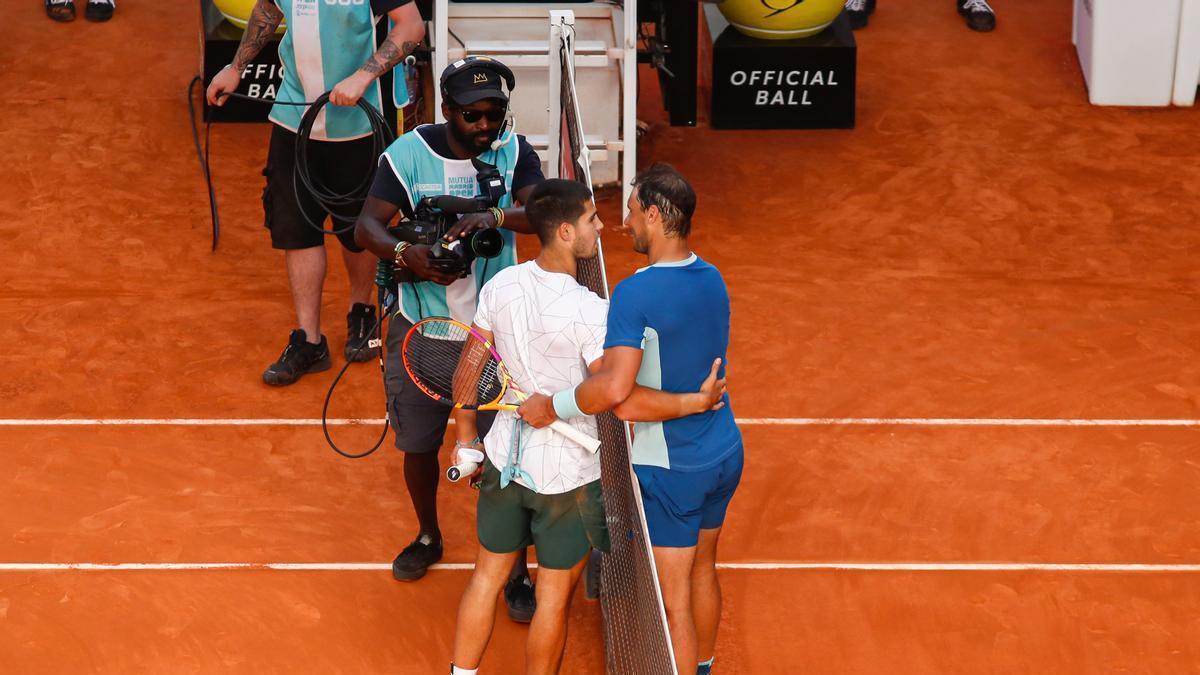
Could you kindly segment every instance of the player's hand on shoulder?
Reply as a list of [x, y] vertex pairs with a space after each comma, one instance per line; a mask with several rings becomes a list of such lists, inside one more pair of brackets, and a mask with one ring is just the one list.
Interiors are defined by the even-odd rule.
[[535, 428], [542, 428], [548, 426], [558, 419], [555, 412], [552, 399], [544, 394], [533, 394], [519, 406], [518, 414], [526, 423]]
[[702, 384], [699, 390], [701, 406], [697, 412], [714, 411], [721, 409], [725, 404], [724, 399], [727, 389], [727, 378], [718, 378], [722, 358], [716, 358], [713, 363], [709, 375]]

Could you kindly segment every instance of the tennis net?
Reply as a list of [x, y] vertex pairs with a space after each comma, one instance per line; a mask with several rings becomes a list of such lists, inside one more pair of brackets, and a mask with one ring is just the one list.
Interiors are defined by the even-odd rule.
[[[630, 462], [630, 437], [627, 426], [610, 413], [597, 416], [601, 443], [602, 485], [612, 548], [600, 561], [600, 589], [606, 648], [607, 671], [612, 675], [676, 675], [672, 651], [637, 481]], [[553, 90], [557, 72], [560, 111], [558, 129], [551, 129], [550, 142], [557, 142], [557, 166], [550, 167], [559, 177], [582, 181], [591, 189], [590, 161], [584, 135], [575, 80], [574, 26], [555, 12], [551, 34], [551, 86]], [[602, 297], [608, 297], [602, 246], [598, 257], [578, 260], [577, 280]]]

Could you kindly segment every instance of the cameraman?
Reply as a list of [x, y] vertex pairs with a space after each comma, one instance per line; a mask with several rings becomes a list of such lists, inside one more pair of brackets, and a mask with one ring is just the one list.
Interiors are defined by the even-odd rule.
[[[404, 476], [420, 527], [417, 538], [393, 560], [393, 576], [400, 580], [417, 580], [442, 557], [443, 547], [437, 515], [436, 493], [441, 473], [437, 454], [445, 435], [451, 409], [425, 396], [409, 378], [401, 360], [402, 340], [413, 323], [430, 316], [448, 316], [468, 324], [473, 320], [479, 289], [497, 272], [516, 263], [515, 233], [534, 233], [521, 208], [514, 207], [514, 200], [523, 204], [536, 185], [544, 180], [539, 157], [524, 137], [514, 133], [508, 113], [509, 92], [516, 84], [509, 68], [488, 57], [468, 57], [449, 65], [441, 75], [442, 113], [447, 123], [420, 126], [396, 140], [380, 158], [379, 169], [355, 228], [355, 243], [394, 263], [400, 277], [398, 309], [388, 330], [386, 382], [396, 447], [405, 453]], [[411, 219], [417, 203], [425, 197], [443, 195], [473, 198], [485, 188], [478, 183], [480, 171], [493, 169], [503, 180], [505, 193], [496, 200], [494, 209], [465, 215], [446, 234], [445, 240], [463, 239], [478, 229], [501, 227], [505, 246], [497, 258], [477, 258], [464, 270], [453, 270], [433, 254], [433, 247], [399, 240], [387, 227], [399, 211]], [[523, 552], [504, 591], [510, 617], [521, 622], [532, 620], [534, 595]], [[480, 433], [485, 435], [494, 415], [479, 415]]]

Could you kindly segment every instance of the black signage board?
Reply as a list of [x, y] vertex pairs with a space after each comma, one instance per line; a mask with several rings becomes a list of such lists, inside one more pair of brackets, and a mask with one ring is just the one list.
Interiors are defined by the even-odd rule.
[[853, 128], [855, 123], [856, 42], [847, 17], [843, 12], [827, 29], [812, 37], [788, 40], [761, 40], [744, 35], [731, 26], [726, 26], [714, 41], [713, 58], [711, 126], [715, 128], [737, 129], [830, 128]]
[[[233, 61], [244, 31], [226, 20], [210, 0], [200, 0], [203, 50], [202, 54], [204, 89], [218, 72]], [[264, 45], [258, 56], [244, 70], [238, 93], [260, 98], [274, 99], [282, 79], [281, 67], [278, 56], [278, 49], [281, 35], [276, 35]], [[214, 107], [204, 104], [204, 120], [217, 122], [266, 122], [271, 106], [267, 104], [231, 98], [222, 107]]]

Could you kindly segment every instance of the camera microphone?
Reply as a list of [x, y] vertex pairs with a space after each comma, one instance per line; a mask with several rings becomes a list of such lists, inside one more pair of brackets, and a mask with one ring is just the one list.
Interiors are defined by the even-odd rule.
[[460, 197], [448, 195], [438, 195], [440, 196], [427, 197], [422, 200], [432, 207], [441, 211], [458, 214], [463, 214], [476, 212], [482, 210], [478, 200], [473, 198]]

